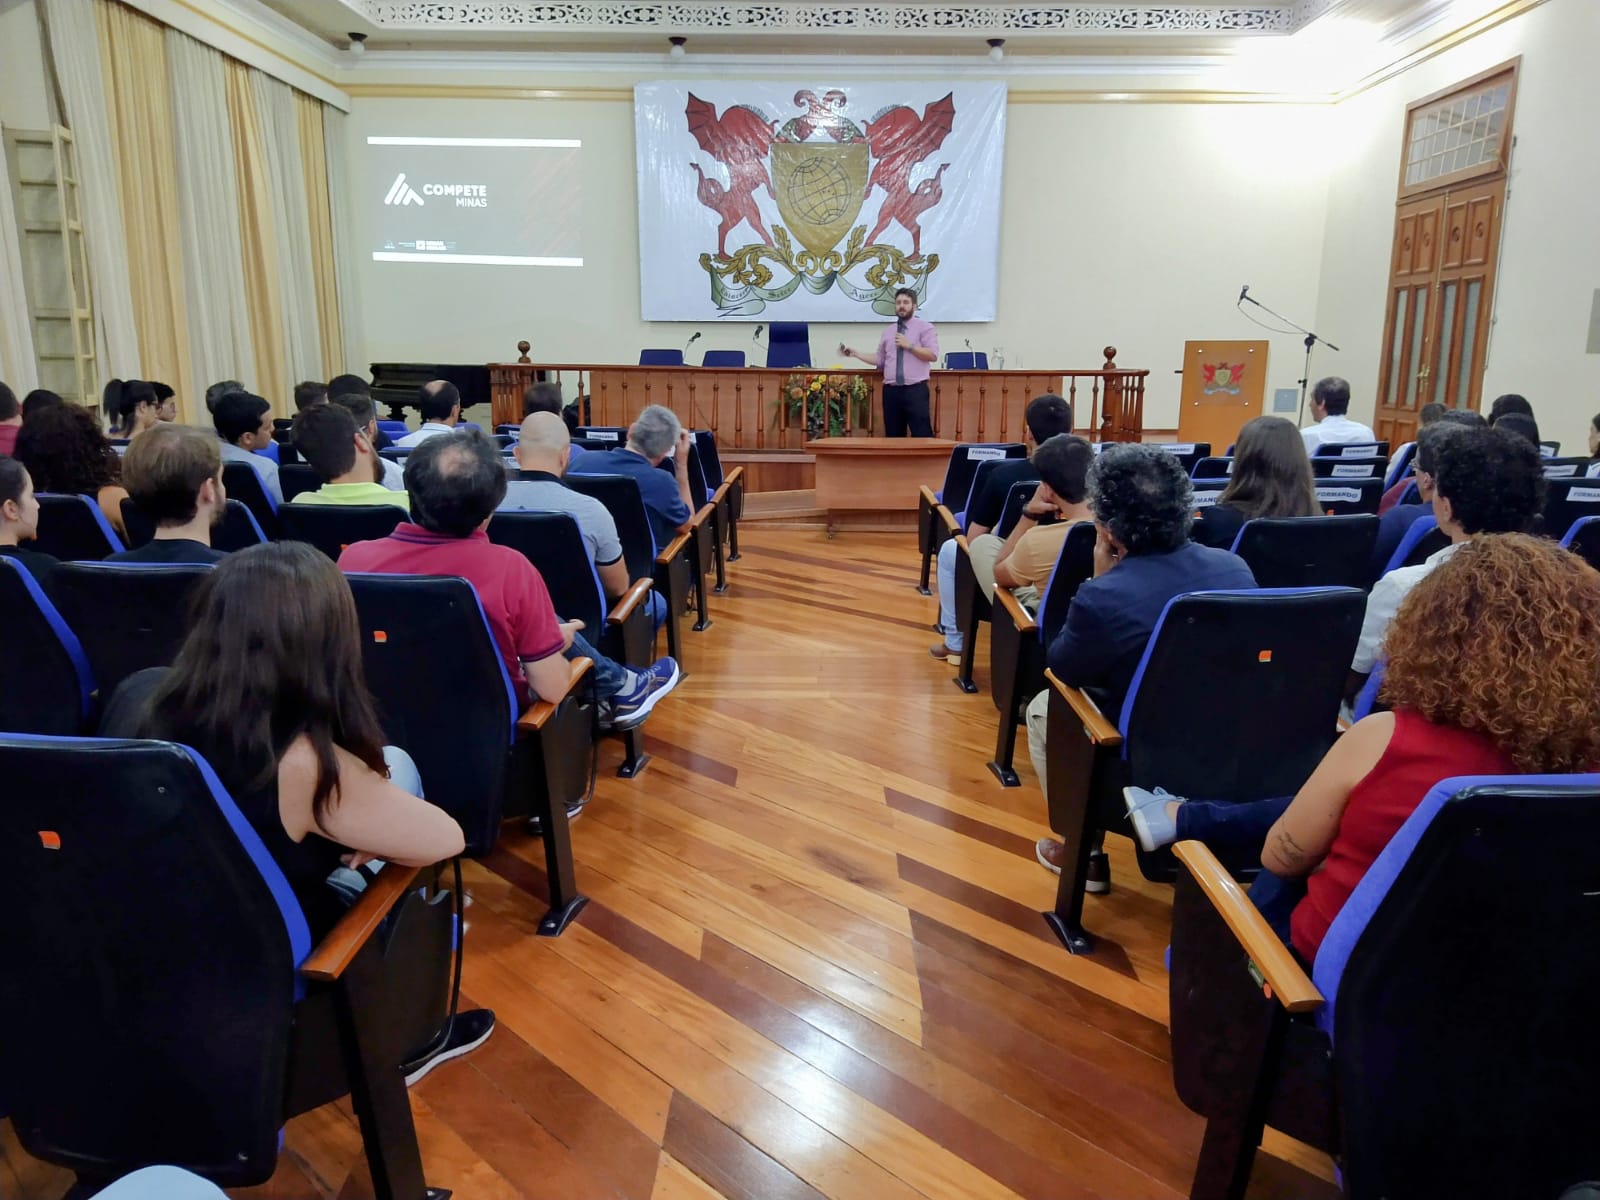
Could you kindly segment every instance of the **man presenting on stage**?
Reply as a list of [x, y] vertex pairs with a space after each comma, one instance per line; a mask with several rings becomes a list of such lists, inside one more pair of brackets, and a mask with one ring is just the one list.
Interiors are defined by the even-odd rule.
[[878, 367], [883, 373], [883, 435], [890, 437], [905, 437], [908, 424], [911, 437], [933, 437], [930, 415], [928, 383], [931, 365], [939, 356], [936, 330], [932, 324], [915, 316], [917, 296], [910, 288], [901, 288], [895, 294], [897, 322], [884, 330], [873, 358], [840, 344], [841, 353]]

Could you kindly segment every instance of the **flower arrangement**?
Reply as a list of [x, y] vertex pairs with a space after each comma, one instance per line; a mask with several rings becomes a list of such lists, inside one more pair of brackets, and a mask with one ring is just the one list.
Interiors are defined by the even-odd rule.
[[850, 372], [793, 374], [785, 381], [780, 401], [783, 410], [790, 419], [801, 418], [808, 438], [844, 435], [847, 425], [864, 426], [869, 421], [871, 394], [870, 385], [862, 374]]

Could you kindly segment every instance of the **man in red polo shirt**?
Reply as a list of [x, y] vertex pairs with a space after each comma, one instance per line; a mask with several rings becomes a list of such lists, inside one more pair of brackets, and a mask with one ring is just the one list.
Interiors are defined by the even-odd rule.
[[660, 698], [677, 685], [680, 670], [674, 659], [665, 656], [643, 671], [632, 671], [596, 652], [577, 631], [582, 622], [559, 622], [541, 574], [520, 552], [489, 542], [485, 528], [506, 493], [506, 473], [496, 445], [478, 430], [465, 430], [430, 438], [415, 449], [406, 462], [405, 479], [414, 523], [401, 523], [388, 538], [351, 544], [338, 560], [344, 571], [459, 576], [474, 585], [496, 644], [524, 705], [531, 698], [560, 696], [568, 680], [567, 658], [582, 656], [593, 661], [596, 692], [605, 722], [617, 730], [639, 725]]

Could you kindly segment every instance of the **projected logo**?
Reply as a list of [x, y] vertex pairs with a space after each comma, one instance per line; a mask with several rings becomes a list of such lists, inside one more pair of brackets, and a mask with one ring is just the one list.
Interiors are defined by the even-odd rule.
[[407, 183], [405, 173], [399, 173], [391, 185], [385, 197], [384, 204], [392, 206], [401, 206], [412, 205], [423, 206], [425, 202], [415, 189]]
[[424, 196], [453, 199], [457, 208], [488, 208], [488, 188], [486, 184], [426, 183], [421, 186], [421, 192], [407, 182], [407, 175], [403, 172], [398, 174], [385, 196], [384, 204], [391, 206], [425, 205]]
[[[890, 105], [861, 125], [847, 113], [849, 101], [844, 92], [801, 90], [792, 100], [803, 112], [781, 123], [751, 104], [729, 104], [719, 118], [714, 105], [689, 92], [685, 113], [687, 129], [703, 150], [728, 170], [727, 186], [695, 164], [698, 202], [720, 216], [717, 250], [700, 253], [698, 262], [709, 278], [713, 301], [724, 314], [751, 315], [794, 294], [800, 286], [819, 296], [835, 287], [880, 313], [893, 314], [895, 289], [910, 286], [920, 297], [941, 256], [921, 248], [923, 216], [942, 202], [945, 162], [913, 187], [911, 172], [937, 153], [952, 130], [956, 111], [952, 93], [925, 106], [921, 115], [907, 105]], [[762, 188], [771, 196], [781, 220], [769, 234], [755, 197]], [[911, 236], [912, 253], [877, 240], [895, 222]], [[871, 232], [857, 220], [875, 187], [884, 196]], [[728, 237], [743, 223], [761, 240], [728, 250]]]

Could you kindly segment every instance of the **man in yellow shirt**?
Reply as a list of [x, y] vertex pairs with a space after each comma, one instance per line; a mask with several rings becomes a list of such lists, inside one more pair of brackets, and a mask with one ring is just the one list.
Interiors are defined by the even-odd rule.
[[296, 417], [291, 434], [293, 444], [324, 482], [316, 491], [299, 493], [290, 503], [307, 504], [361, 505], [392, 504], [409, 511], [409, 498], [405, 492], [389, 490], [381, 484], [382, 460], [349, 411], [340, 404], [323, 404], [304, 410]]
[[[1080, 436], [1063, 434], [1047, 439], [1031, 457], [1042, 480], [1022, 511], [1021, 517], [996, 553], [991, 574], [994, 585], [1012, 588], [1017, 600], [1034, 612], [1073, 525], [1093, 518], [1087, 503], [1087, 474], [1094, 457], [1090, 444]], [[1042, 525], [1037, 522], [1053, 515], [1055, 523]], [[993, 596], [993, 586], [985, 589], [990, 600]]]

